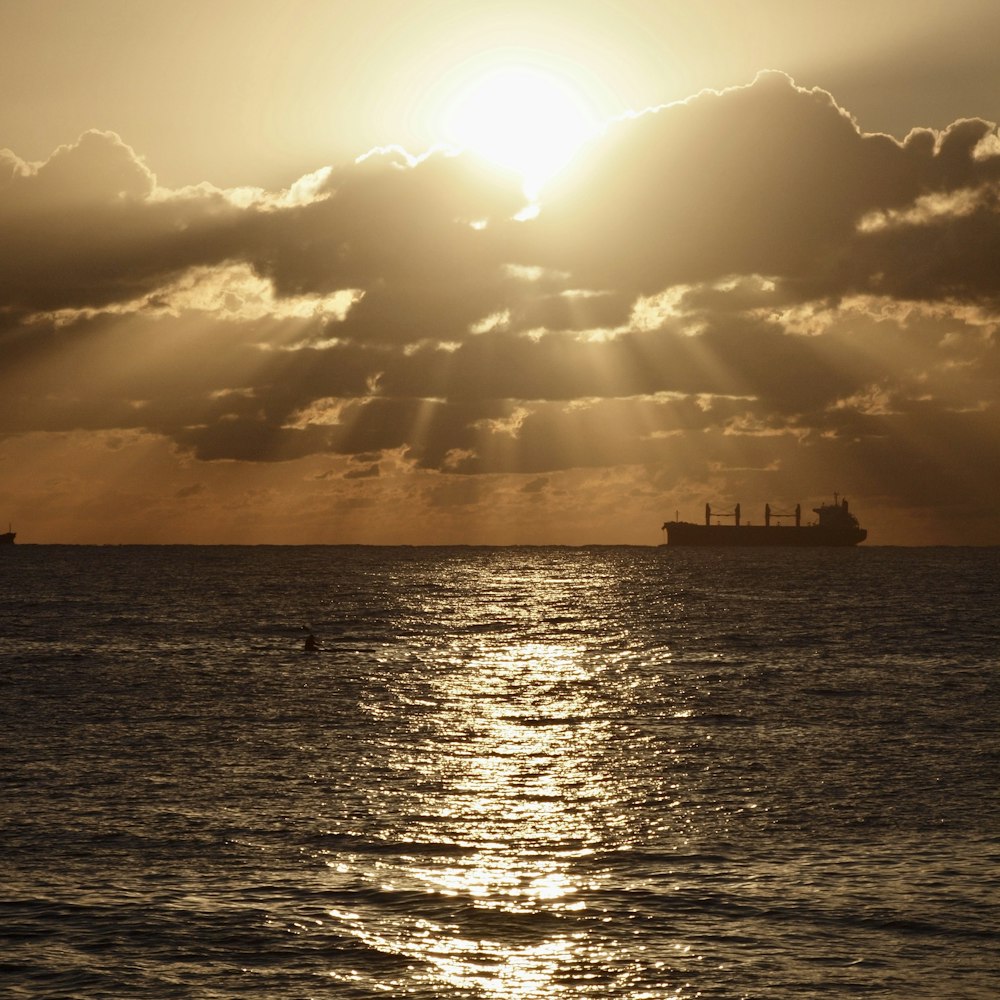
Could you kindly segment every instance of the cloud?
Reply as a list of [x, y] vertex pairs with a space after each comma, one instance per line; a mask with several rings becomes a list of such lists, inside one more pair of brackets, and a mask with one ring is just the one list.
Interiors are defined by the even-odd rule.
[[[90, 131], [37, 165], [0, 152], [0, 218], [6, 246], [0, 262], [0, 435], [119, 430], [158, 434], [189, 461], [273, 464], [320, 456], [354, 460], [327, 480], [352, 480], [357, 490], [386, 482], [379, 458], [392, 453], [393, 467], [438, 473], [449, 483], [428, 494], [444, 507], [466, 506], [479, 494], [455, 480], [503, 473], [529, 476], [520, 495], [547, 495], [550, 474], [622, 467], [671, 468], [673, 481], [700, 490], [713, 481], [806, 493], [833, 479], [901, 505], [942, 505], [952, 493], [979, 499], [996, 491], [997, 421], [1000, 334], [1000, 142], [995, 124], [967, 118], [940, 132], [918, 127], [902, 138], [865, 133], [832, 95], [771, 72], [744, 87], [710, 92], [612, 123], [528, 220], [515, 178], [464, 155], [378, 150], [352, 164], [314, 169], [286, 191], [163, 190], [139, 155], [114, 133]], [[176, 497], [206, 499], [200, 486], [180, 487]]]
[[[556, 193], [536, 223], [534, 262], [566, 268], [594, 287], [629, 287], [647, 295], [674, 284], [712, 281], [731, 275], [772, 275], [788, 294], [808, 298], [871, 289], [877, 277], [903, 279], [911, 261], [896, 257], [895, 247], [858, 230], [868, 213], [902, 210], [924, 197], [968, 190], [992, 192], [981, 220], [992, 233], [997, 229], [996, 192], [1000, 177], [1000, 158], [993, 154], [997, 126], [980, 120], [962, 120], [941, 133], [916, 128], [902, 142], [882, 134], [865, 134], [827, 91], [800, 88], [781, 73], [764, 73], [750, 86], [702, 95], [613, 124], [576, 173], [576, 183]], [[950, 247], [955, 270], [973, 264], [977, 247]], [[974, 295], [983, 292], [973, 273], [965, 290]], [[874, 269], [850, 266], [859, 252]]]
[[[109, 308], [152, 292], [192, 267], [226, 258], [227, 250], [212, 234], [236, 211], [216, 192], [164, 200], [156, 199], [155, 178], [131, 149], [114, 133], [92, 131], [84, 134], [76, 143], [58, 148], [46, 163], [29, 165], [19, 161], [0, 187], [0, 222], [5, 236], [5, 252], [0, 261], [0, 310], [24, 316], [56, 309]], [[15, 158], [7, 151], [8, 163]]]
[[28, 165], [9, 150], [0, 151], [0, 162], [7, 165], [7, 170], [0, 170], [0, 194], [6, 207], [17, 206], [20, 210], [45, 214], [58, 209], [69, 209], [86, 205], [112, 207], [127, 200], [141, 200], [149, 196], [155, 188], [155, 177], [130, 148], [115, 133], [93, 130], [85, 133], [74, 143], [57, 148], [46, 162]]
[[344, 473], [344, 479], [364, 479], [376, 477], [380, 475], [380, 466], [376, 463], [371, 465], [350, 469]]

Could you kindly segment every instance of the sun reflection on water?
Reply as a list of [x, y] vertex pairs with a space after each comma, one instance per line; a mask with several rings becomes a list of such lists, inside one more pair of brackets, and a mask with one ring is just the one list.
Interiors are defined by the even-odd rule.
[[424, 701], [435, 705], [422, 719], [423, 736], [417, 753], [404, 749], [401, 765], [426, 774], [434, 770], [443, 780], [422, 792], [410, 830], [396, 831], [398, 841], [430, 842], [454, 849], [380, 857], [367, 873], [383, 893], [422, 894], [388, 922], [383, 911], [377, 925], [362, 913], [336, 914], [370, 948], [414, 961], [425, 969], [416, 978], [485, 996], [543, 997], [564, 993], [583, 938], [578, 926], [569, 933], [559, 925], [559, 914], [585, 911], [595, 875], [582, 876], [582, 862], [607, 840], [609, 782], [596, 762], [611, 734], [594, 701], [588, 661], [574, 644], [532, 642], [501, 644], [479, 635], [472, 643], [465, 635], [442, 661]]

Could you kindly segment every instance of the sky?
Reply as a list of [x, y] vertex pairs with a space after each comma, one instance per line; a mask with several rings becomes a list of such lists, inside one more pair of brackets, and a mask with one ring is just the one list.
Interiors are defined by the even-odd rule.
[[1000, 59], [1000, 5], [993, 0], [869, 0], [865, 2], [492, 0], [212, 0], [0, 0], [0, 527], [11, 522], [20, 542], [87, 543], [660, 544], [662, 522], [741, 503], [744, 521], [846, 495], [874, 544], [1000, 544]]

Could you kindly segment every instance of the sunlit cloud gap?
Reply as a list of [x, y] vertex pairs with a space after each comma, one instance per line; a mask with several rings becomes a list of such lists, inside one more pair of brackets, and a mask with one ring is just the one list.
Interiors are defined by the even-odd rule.
[[567, 165], [585, 142], [597, 134], [600, 126], [597, 116], [580, 90], [568, 80], [532, 66], [516, 65], [491, 70], [466, 86], [446, 102], [441, 113], [441, 127], [445, 141], [479, 155], [500, 166], [514, 171], [522, 177], [526, 196], [533, 201], [537, 199], [545, 183]]

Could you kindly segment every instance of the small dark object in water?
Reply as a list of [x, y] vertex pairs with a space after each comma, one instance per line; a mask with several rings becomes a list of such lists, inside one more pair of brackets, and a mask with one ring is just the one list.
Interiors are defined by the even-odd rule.
[[310, 631], [307, 635], [304, 642], [304, 651], [316, 651], [318, 648], [318, 643], [314, 634]]

